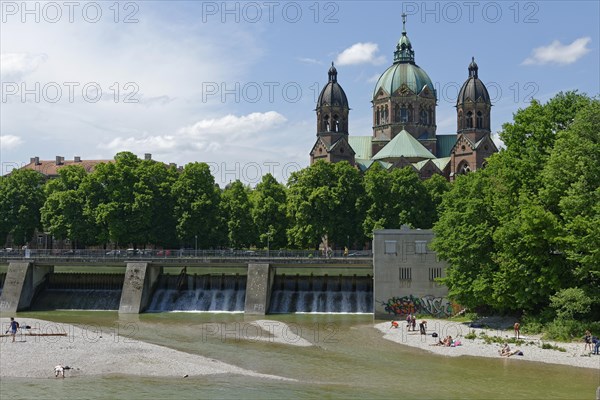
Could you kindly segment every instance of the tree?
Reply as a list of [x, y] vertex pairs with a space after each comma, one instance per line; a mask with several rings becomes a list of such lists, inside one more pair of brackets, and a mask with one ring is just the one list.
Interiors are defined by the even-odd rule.
[[458, 177], [449, 192], [444, 195], [441, 206], [443, 211], [438, 221], [433, 228], [435, 235], [432, 246], [440, 258], [448, 262], [446, 277], [441, 280], [449, 288], [449, 296], [465, 307], [476, 307], [493, 303], [493, 287], [494, 275], [497, 270], [497, 266], [493, 259], [495, 248], [493, 237], [498, 221], [494, 218], [491, 208], [490, 193], [494, 191], [490, 180], [480, 171]]
[[364, 181], [365, 195], [364, 197], [365, 217], [362, 224], [364, 235], [372, 239], [374, 230], [396, 227], [396, 220], [391, 192], [392, 182], [392, 177], [390, 173], [382, 168], [379, 163], [374, 163], [367, 171], [364, 176]]
[[0, 177], [0, 230], [1, 238], [5, 243], [6, 239], [6, 235], [11, 234], [14, 244], [20, 246], [26, 244], [31, 238], [36, 229], [41, 228], [40, 219], [40, 209], [45, 201], [45, 197], [43, 189], [44, 178], [39, 172], [27, 169], [15, 169], [7, 176]]
[[210, 248], [219, 243], [218, 236], [221, 221], [219, 215], [220, 191], [211, 174], [209, 166], [204, 163], [190, 163], [185, 166], [172, 188], [172, 194], [175, 201], [174, 213], [176, 220], [177, 237], [187, 246], [195, 245], [196, 236], [199, 247], [203, 248]]
[[408, 225], [414, 228], [431, 228], [431, 222], [427, 212], [431, 209], [430, 198], [423, 182], [412, 168], [407, 167], [400, 169], [395, 169], [391, 172], [392, 176], [391, 195], [395, 217], [390, 228], [399, 228], [403, 225]]
[[75, 249], [81, 245], [95, 244], [97, 232], [95, 224], [84, 211], [86, 192], [80, 189], [82, 182], [87, 178], [87, 173], [83, 167], [76, 165], [72, 165], [59, 169], [58, 178], [48, 181], [45, 186], [46, 201], [41, 209], [41, 220], [45, 230], [59, 240], [69, 239]]
[[422, 182], [428, 194], [429, 199], [428, 204], [429, 206], [425, 212], [429, 220], [426, 225], [431, 227], [439, 218], [442, 211], [441, 206], [444, 194], [449, 191], [451, 187], [449, 182], [442, 175], [434, 174], [433, 176]]
[[275, 178], [270, 174], [265, 174], [261, 181], [256, 187], [252, 193], [252, 215], [253, 221], [259, 236], [257, 241], [262, 247], [283, 248], [287, 245], [286, 231], [288, 227], [288, 222], [286, 214], [286, 203], [287, 199], [286, 190], [284, 186], [277, 182]]
[[235, 248], [246, 248], [255, 243], [257, 239], [256, 228], [253, 222], [251, 211], [252, 207], [249, 198], [249, 189], [242, 184], [238, 179], [225, 188], [221, 196], [221, 211], [227, 231], [228, 246]]

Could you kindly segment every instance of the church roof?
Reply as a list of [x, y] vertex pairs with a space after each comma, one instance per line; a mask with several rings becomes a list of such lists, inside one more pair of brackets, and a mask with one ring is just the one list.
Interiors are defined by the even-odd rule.
[[469, 72], [469, 77], [464, 83], [459, 92], [457, 99], [457, 106], [467, 101], [470, 101], [476, 103], [480, 103], [491, 104], [490, 97], [486, 87], [478, 77], [478, 67], [473, 58], [471, 63], [468, 68]]
[[442, 171], [443, 171], [451, 160], [451, 157], [445, 157], [441, 158], [433, 159], [432, 162]]
[[348, 99], [342, 87], [337, 81], [337, 70], [332, 62], [332, 65], [328, 72], [329, 81], [326, 86], [322, 89], [317, 102], [317, 110], [324, 106], [343, 107], [341, 108], [349, 109]]
[[450, 156], [453, 147], [457, 139], [457, 134], [451, 135], [436, 135], [436, 150], [437, 150], [436, 154], [440, 157], [445, 157]]
[[402, 130], [372, 158], [376, 160], [390, 159], [403, 157], [408, 158], [419, 158], [432, 159], [436, 157], [424, 147], [421, 143], [405, 130]]
[[361, 171], [362, 172], [364, 172], [369, 169], [372, 165], [377, 164], [381, 165], [384, 169], [388, 169], [391, 168], [393, 164], [383, 161], [378, 161], [366, 159], [355, 159], [355, 162], [358, 167]]
[[372, 136], [348, 136], [348, 140], [350, 145], [356, 154], [356, 158], [368, 160], [372, 158]]

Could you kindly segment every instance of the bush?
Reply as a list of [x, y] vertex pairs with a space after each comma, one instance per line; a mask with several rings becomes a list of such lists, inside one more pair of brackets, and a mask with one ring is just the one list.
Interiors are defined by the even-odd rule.
[[528, 316], [524, 316], [520, 325], [520, 331], [525, 334], [538, 334], [542, 332], [544, 327], [541, 318], [537, 317]]
[[562, 352], [566, 352], [566, 350], [565, 348], [554, 345], [547, 343], [542, 343], [541, 349], [547, 349], [556, 350]]
[[463, 337], [466, 339], [470, 339], [472, 340], [477, 338], [477, 335], [475, 331], [473, 330], [472, 330]]
[[577, 317], [582, 317], [587, 315], [591, 312], [592, 299], [580, 288], [569, 288], [558, 291], [555, 295], [550, 297], [551, 304], [550, 305], [556, 312], [557, 318], [565, 320], [571, 320]]

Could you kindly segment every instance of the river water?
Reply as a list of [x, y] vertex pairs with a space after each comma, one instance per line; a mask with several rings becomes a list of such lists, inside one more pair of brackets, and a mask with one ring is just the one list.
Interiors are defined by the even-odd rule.
[[18, 319], [36, 318], [88, 326], [97, 329], [118, 329], [122, 335], [219, 360], [258, 372], [297, 379], [293, 382], [235, 376], [214, 376], [160, 379], [128, 376], [82, 377], [70, 379], [1, 379], [0, 384], [0, 399], [116, 399], [168, 398], [177, 399], [218, 398], [235, 399], [329, 398], [360, 399], [382, 398], [425, 399], [593, 399], [600, 382], [600, 371], [507, 359], [437, 356], [382, 339], [381, 334], [373, 328], [372, 316], [368, 314], [299, 314], [271, 315], [266, 318], [287, 323], [292, 331], [317, 345], [312, 347], [299, 347], [252, 340], [258, 332], [245, 323], [256, 319], [241, 314], [223, 313], [150, 313], [132, 316], [119, 316], [117, 312], [52, 311], [19, 313]]

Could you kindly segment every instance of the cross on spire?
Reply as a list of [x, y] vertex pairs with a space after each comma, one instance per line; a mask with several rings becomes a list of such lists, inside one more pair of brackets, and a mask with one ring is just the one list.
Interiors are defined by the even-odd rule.
[[407, 32], [406, 31], [405, 27], [407, 14], [405, 13], [404, 13], [400, 16], [402, 17], [403, 27], [403, 33]]

